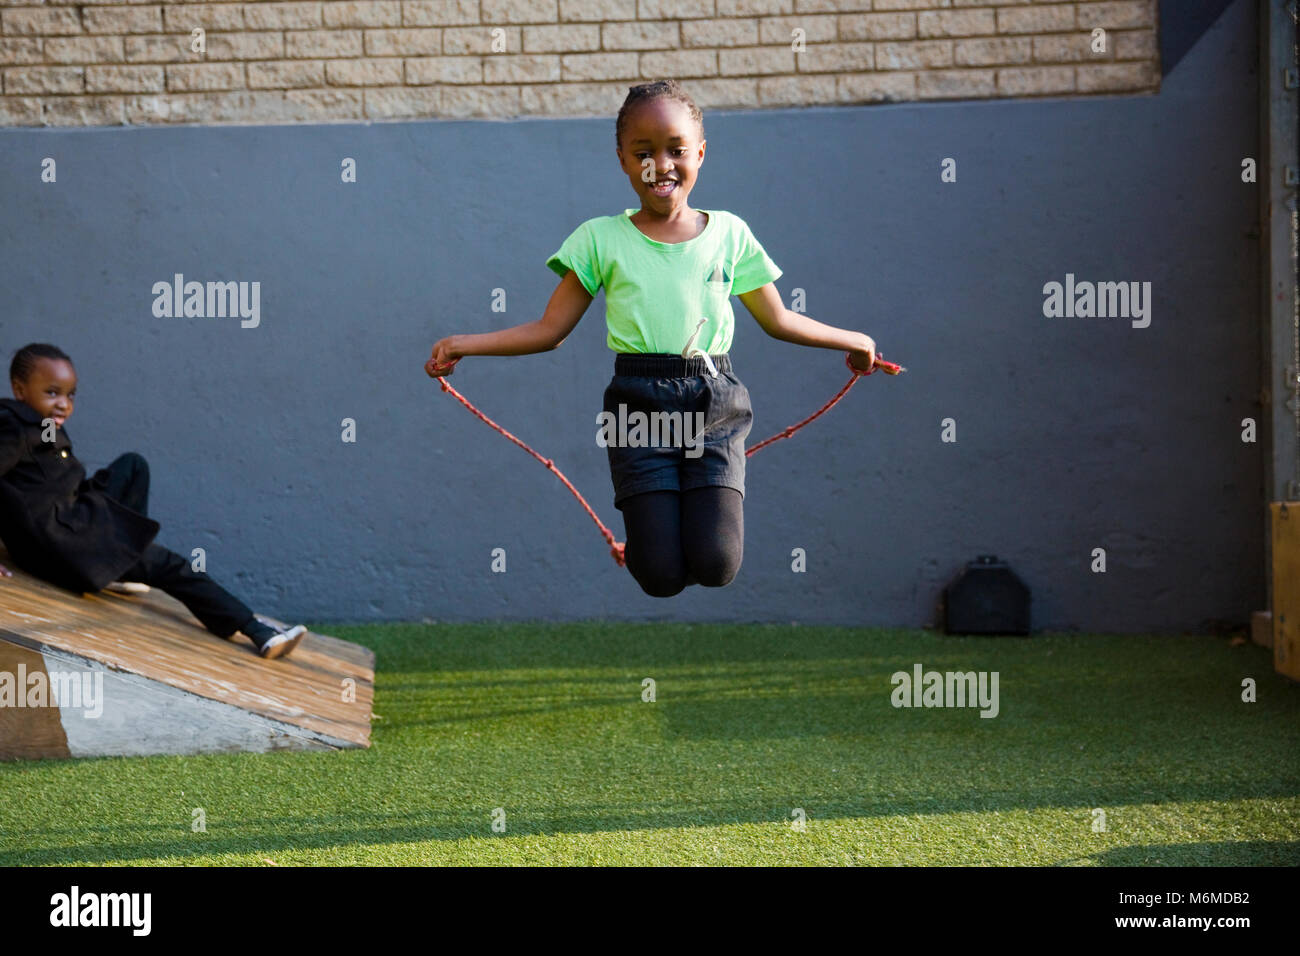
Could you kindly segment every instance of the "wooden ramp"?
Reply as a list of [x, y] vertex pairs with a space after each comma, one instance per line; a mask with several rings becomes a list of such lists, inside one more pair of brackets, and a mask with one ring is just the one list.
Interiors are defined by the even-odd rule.
[[12, 578], [0, 578], [0, 759], [24, 759], [369, 747], [375, 656], [367, 647], [309, 632], [291, 656], [273, 661], [262, 660], [244, 635], [227, 642], [206, 631], [179, 602], [155, 589], [147, 595], [127, 596], [106, 592], [82, 596], [51, 586], [18, 570], [0, 548], [0, 563], [14, 572]]

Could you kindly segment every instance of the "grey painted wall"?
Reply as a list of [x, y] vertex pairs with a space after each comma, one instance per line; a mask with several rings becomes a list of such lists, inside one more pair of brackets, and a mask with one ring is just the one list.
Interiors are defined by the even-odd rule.
[[[745, 565], [733, 586], [656, 601], [642, 594], [556, 479], [441, 393], [420, 369], [433, 341], [448, 332], [483, 330], [539, 317], [556, 281], [543, 262], [577, 223], [636, 203], [613, 157], [613, 121], [442, 122], [285, 127], [0, 131], [0, 343], [6, 356], [27, 340], [52, 340], [74, 355], [82, 381], [69, 435], [90, 467], [133, 449], [151, 460], [161, 542], [179, 551], [205, 547], [210, 572], [264, 612], [311, 620], [607, 617], [912, 625], [931, 623], [943, 584], [979, 552], [1007, 557], [1033, 590], [1035, 627], [1130, 631], [1196, 629], [1212, 618], [1242, 619], [1265, 601], [1260, 452], [1239, 440], [1241, 418], [1258, 414], [1259, 354], [1255, 187], [1240, 183], [1241, 157], [1257, 155], [1255, 4], [1238, 0], [1184, 53], [1158, 96], [950, 103], [707, 115], [709, 150], [692, 203], [741, 214], [785, 273], [779, 289], [804, 288], [814, 318], [867, 331], [909, 374], [865, 379], [830, 416], [750, 461]], [[594, 421], [613, 361], [604, 344], [602, 296], [560, 351], [516, 359], [466, 359], [452, 381], [492, 415], [556, 460], [622, 537]], [[809, 413], [844, 382], [842, 357], [769, 340], [735, 299], [738, 327], [733, 357], [755, 400], [755, 441]], [[151, 286], [179, 272], [192, 279], [261, 281], [261, 326], [242, 330], [237, 319], [153, 318]], [[1044, 317], [1042, 286], [1071, 272], [1079, 279], [1152, 282], [1152, 321]], [[359, 183], [339, 183], [340, 158], [357, 159]], [[489, 573], [490, 549], [507, 548], [508, 573]], [[44, 156], [58, 160], [58, 184], [38, 182]], [[958, 159], [958, 183], [939, 182], [941, 158]], [[808, 573], [790, 572], [791, 548], [807, 548]], [[1109, 550], [1108, 573], [1089, 572], [1094, 547]], [[508, 290], [507, 315], [490, 312], [492, 288]], [[342, 418], [358, 421], [357, 444], [340, 442]], [[958, 443], [939, 441], [943, 418], [956, 418]]]

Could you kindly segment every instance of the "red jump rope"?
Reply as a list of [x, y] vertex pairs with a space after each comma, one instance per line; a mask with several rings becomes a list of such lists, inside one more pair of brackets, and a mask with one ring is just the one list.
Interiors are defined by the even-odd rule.
[[[610, 529], [604, 525], [589, 504], [569, 480], [554, 464], [552, 460], [542, 456], [520, 439], [486, 416], [458, 391], [447, 383], [446, 376], [452, 374], [459, 359], [445, 365], [438, 365], [432, 357], [425, 364], [426, 373], [439, 379], [442, 390], [449, 393], [479, 419], [528, 453], [554, 474], [574, 496], [599, 529], [609, 546], [611, 555], [620, 566], [625, 566], [625, 544], [618, 542]], [[890, 375], [897, 375], [907, 370], [897, 364], [883, 360], [878, 352], [872, 369], [863, 372], [852, 365], [850, 354], [846, 353], [845, 361], [852, 373], [851, 377], [830, 400], [810, 416], [745, 450], [747, 458], [766, 446], [790, 436], [828, 411], [847, 395], [859, 378], [868, 376], [878, 369]]]

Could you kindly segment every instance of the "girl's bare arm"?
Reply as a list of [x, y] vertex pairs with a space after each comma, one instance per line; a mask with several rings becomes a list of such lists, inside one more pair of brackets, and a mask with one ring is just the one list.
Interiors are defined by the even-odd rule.
[[574, 329], [593, 299], [573, 271], [568, 271], [553, 293], [542, 317], [535, 321], [489, 333], [461, 334], [445, 337], [434, 345], [431, 361], [425, 368], [432, 374], [445, 373], [447, 367], [464, 356], [479, 355], [514, 356], [548, 351], [557, 348]]
[[876, 343], [864, 333], [846, 330], [824, 324], [804, 315], [786, 309], [773, 282], [738, 296], [744, 305], [767, 334], [780, 340], [807, 346], [842, 350], [850, 353], [853, 365], [863, 371], [869, 371], [875, 363]]

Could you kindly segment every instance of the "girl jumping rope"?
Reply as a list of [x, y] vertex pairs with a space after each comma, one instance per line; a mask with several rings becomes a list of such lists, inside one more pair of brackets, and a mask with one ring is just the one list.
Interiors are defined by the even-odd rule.
[[[718, 588], [732, 582], [742, 562], [745, 441], [753, 421], [748, 391], [734, 373], [728, 355], [735, 323], [729, 296], [736, 295], [768, 335], [795, 344], [846, 351], [853, 370], [867, 374], [876, 364], [876, 342], [865, 334], [832, 327], [786, 309], [773, 282], [782, 274], [741, 218], [723, 210], [694, 210], [687, 204], [705, 155], [703, 115], [689, 95], [672, 79], [632, 86], [616, 120], [616, 155], [640, 201], [640, 209], [587, 220], [572, 232], [546, 264], [562, 277], [541, 319], [492, 333], [453, 335], [437, 341], [425, 370], [432, 376], [448, 375], [462, 357], [478, 355], [514, 356], [553, 350], [572, 332], [602, 285], [606, 292], [607, 344], [616, 354], [614, 373], [603, 400], [610, 421], [626, 421], [631, 414], [678, 413], [684, 426], [673, 444], [607, 443], [616, 507], [624, 514], [626, 566], [647, 595], [669, 598], [693, 583]], [[690, 436], [691, 422], [702, 423], [702, 432]]]

